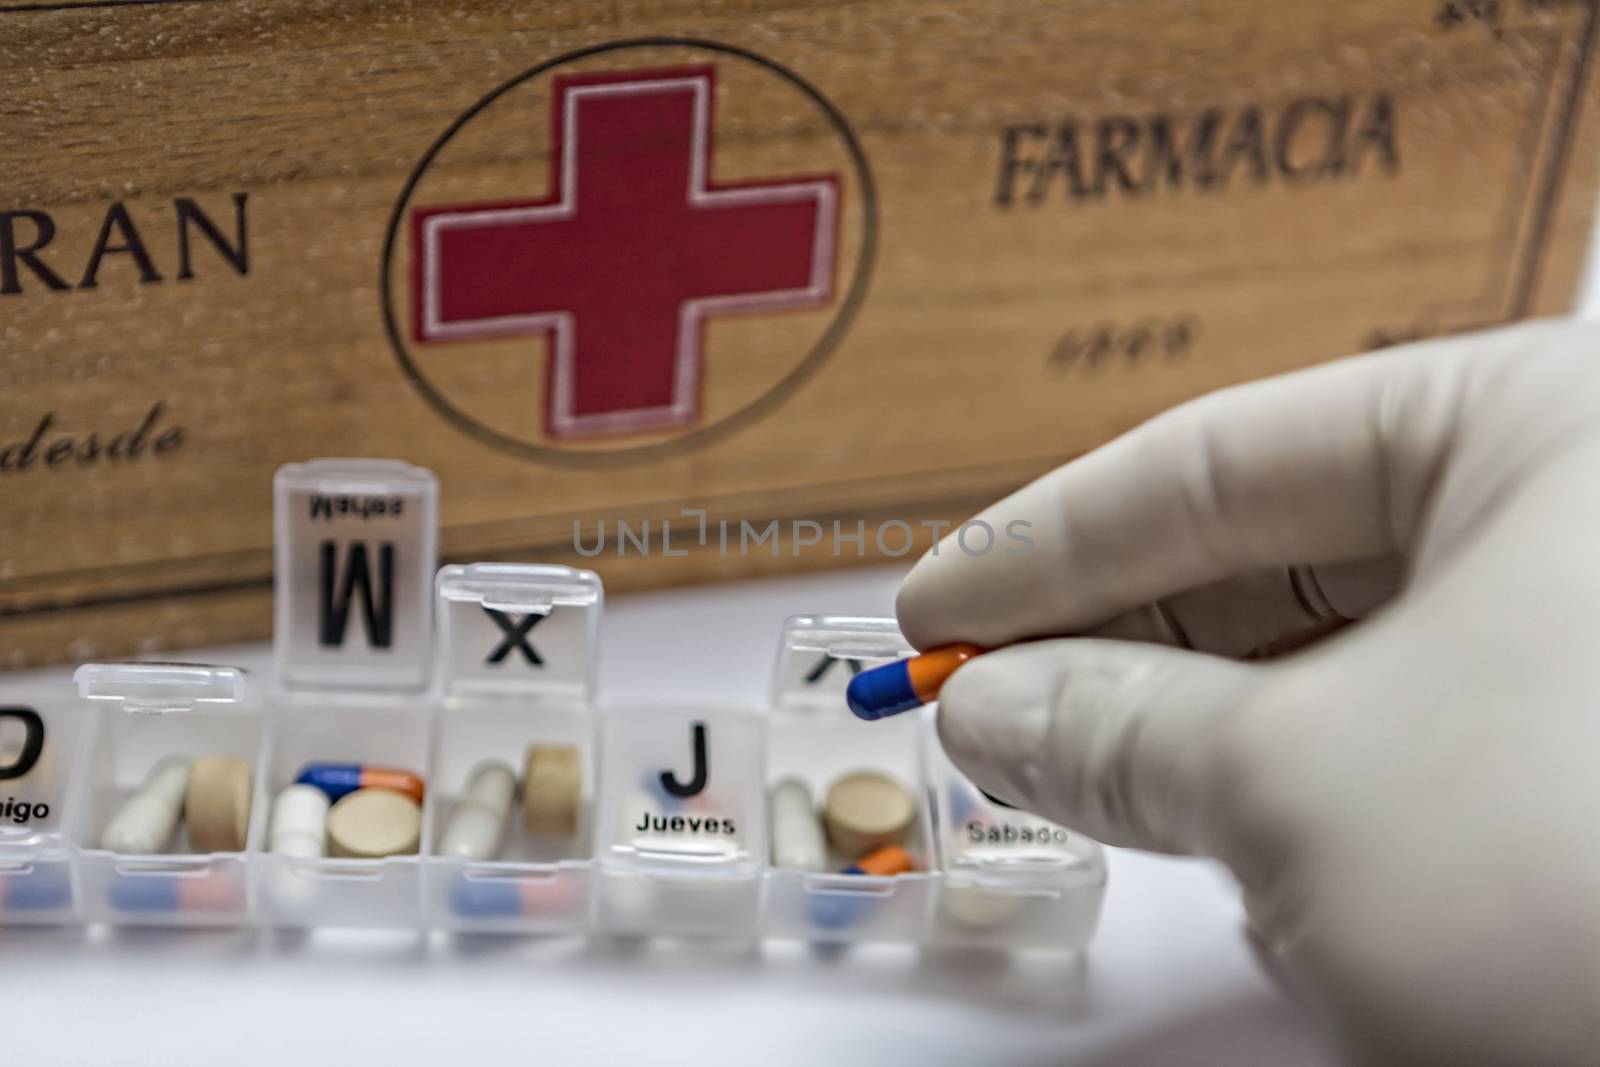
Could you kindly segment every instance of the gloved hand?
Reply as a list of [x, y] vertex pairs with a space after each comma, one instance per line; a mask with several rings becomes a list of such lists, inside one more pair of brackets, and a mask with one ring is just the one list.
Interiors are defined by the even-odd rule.
[[899, 593], [899, 623], [918, 649], [963, 642], [1006, 647], [968, 663], [942, 689], [938, 732], [951, 758], [986, 792], [1112, 844], [1220, 858], [1240, 879], [1253, 932], [1273, 973], [1323, 1015], [1351, 1058], [1366, 1064], [1600, 1064], [1600, 330], [1572, 323], [1541, 323], [1377, 353], [1221, 392], [1177, 408], [1010, 496], [979, 515], [997, 531], [1023, 519], [1033, 551], [967, 556], [951, 538], [915, 567]]

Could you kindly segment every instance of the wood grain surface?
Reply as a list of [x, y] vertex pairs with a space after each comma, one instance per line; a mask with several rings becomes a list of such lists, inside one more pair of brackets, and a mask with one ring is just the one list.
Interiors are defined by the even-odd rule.
[[[1204, 0], [866, 0], [855, 2], [292, 0], [0, 3], [0, 382], [0, 665], [15, 666], [260, 636], [269, 624], [272, 471], [317, 456], [392, 456], [433, 469], [441, 478], [444, 558], [582, 562], [622, 589], [882, 559], [873, 531], [885, 521], [889, 551], [928, 544], [927, 520], [959, 521], [993, 498], [1179, 401], [1220, 386], [1386, 344], [1567, 310], [1587, 246], [1600, 146], [1594, 69], [1595, 3], [1355, 0], [1323, 5]], [[766, 188], [814, 178], [838, 189], [827, 296], [807, 307], [709, 315], [699, 332], [696, 410], [681, 426], [577, 437], [552, 432], [551, 333], [419, 341], [417, 212], [557, 197], [556, 105], [565, 85], [710, 71], [708, 179], [715, 187]], [[619, 322], [645, 321], [636, 280], [655, 260], [637, 239], [590, 282]], [[603, 522], [672, 524], [683, 555], [578, 555]], [[678, 540], [695, 522], [683, 509], [761, 528], [778, 519], [782, 543], [742, 555]], [[865, 522], [864, 550], [827, 536]], [[825, 531], [817, 545], [793, 544], [802, 519]]]

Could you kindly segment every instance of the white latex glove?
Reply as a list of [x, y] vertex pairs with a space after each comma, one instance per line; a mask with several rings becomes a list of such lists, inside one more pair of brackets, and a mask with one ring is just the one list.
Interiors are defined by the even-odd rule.
[[[989, 793], [1113, 844], [1220, 858], [1241, 880], [1254, 934], [1278, 978], [1317, 1008], [1358, 1063], [1439, 1064], [1600, 1064], [1600, 330], [1575, 324], [1543, 323], [1379, 353], [1220, 392], [1176, 409], [1010, 496], [980, 515], [998, 531], [1016, 519], [1031, 522], [1032, 553], [967, 556], [950, 538], [915, 567], [899, 594], [898, 615], [906, 636], [921, 649], [962, 641], [988, 646], [1066, 635], [995, 651], [962, 667], [943, 688], [938, 731], [952, 759]], [[1252, 663], [1235, 658], [1265, 646], [1307, 642], [1305, 649]], [[1330, 636], [1332, 622], [1372, 615]]]

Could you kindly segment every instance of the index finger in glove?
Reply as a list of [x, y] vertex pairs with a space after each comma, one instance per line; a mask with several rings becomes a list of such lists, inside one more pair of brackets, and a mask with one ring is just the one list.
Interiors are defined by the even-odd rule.
[[1448, 449], [1467, 363], [1472, 346], [1457, 339], [1367, 356], [1222, 391], [1181, 406], [1006, 497], [977, 516], [993, 528], [1024, 532], [1032, 548], [967, 555], [952, 536], [919, 562], [901, 588], [896, 610], [905, 636], [920, 649], [961, 641], [992, 647], [1028, 638], [1082, 633], [1164, 598], [1256, 569], [1403, 556], [1420, 523]]

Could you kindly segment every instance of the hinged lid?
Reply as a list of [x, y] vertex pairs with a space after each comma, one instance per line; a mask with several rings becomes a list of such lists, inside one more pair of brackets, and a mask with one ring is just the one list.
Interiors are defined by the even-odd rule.
[[441, 567], [436, 579], [438, 622], [438, 660], [443, 691], [447, 697], [532, 696], [587, 702], [593, 693], [597, 658], [597, 631], [604, 600], [602, 582], [594, 572], [556, 565], [478, 563]]
[[211, 710], [226, 710], [247, 705], [252, 699], [252, 689], [247, 673], [236, 667], [195, 664], [140, 662], [136, 663], [86, 664], [75, 670], [74, 681], [82, 699], [117, 703], [123, 711], [136, 714], [162, 714], [191, 711], [201, 707]]
[[845, 710], [844, 693], [851, 678], [863, 669], [914, 654], [893, 619], [840, 616], [793, 616], [785, 622], [773, 680], [773, 708], [797, 710], [833, 707]]
[[274, 650], [277, 682], [286, 691], [422, 692], [431, 678], [433, 586], [437, 537], [437, 481], [430, 471], [390, 459], [319, 459], [281, 467], [274, 478], [274, 546], [275, 576]]

